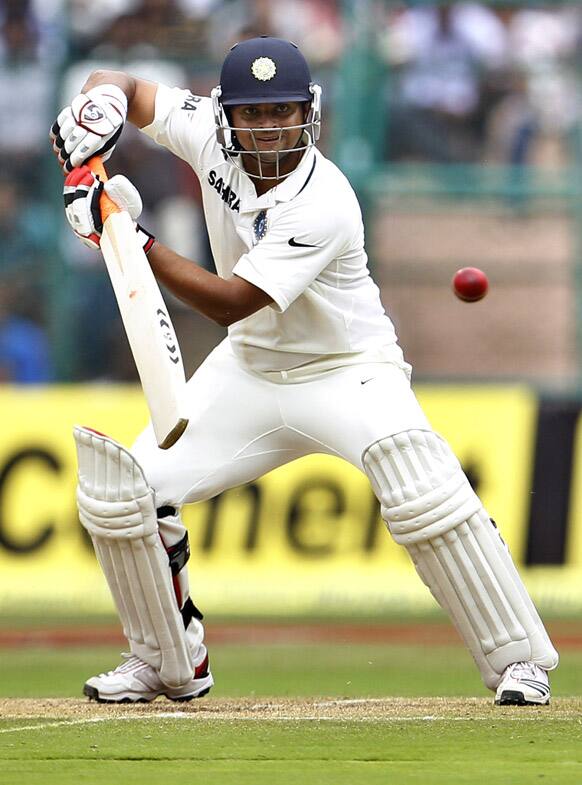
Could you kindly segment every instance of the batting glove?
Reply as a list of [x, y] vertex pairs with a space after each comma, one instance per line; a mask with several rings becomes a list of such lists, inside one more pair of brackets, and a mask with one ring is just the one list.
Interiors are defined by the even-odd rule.
[[127, 98], [122, 90], [116, 85], [107, 84], [98, 86], [76, 96], [71, 103], [60, 112], [50, 131], [50, 137], [53, 142], [53, 149], [61, 166], [66, 173], [81, 165], [94, 155], [100, 155], [104, 162], [109, 158], [122, 131], [127, 115]]
[[[104, 183], [86, 166], [75, 168], [66, 178], [63, 191], [66, 218], [76, 236], [87, 246], [94, 249], [99, 249], [103, 225], [100, 207], [100, 196], [104, 191], [120, 209], [128, 212], [134, 221], [138, 218], [142, 211], [142, 202], [139, 192], [131, 182], [123, 175], [116, 175]], [[136, 231], [140, 242], [146, 254], [151, 248], [155, 240], [153, 235], [136, 223]]]

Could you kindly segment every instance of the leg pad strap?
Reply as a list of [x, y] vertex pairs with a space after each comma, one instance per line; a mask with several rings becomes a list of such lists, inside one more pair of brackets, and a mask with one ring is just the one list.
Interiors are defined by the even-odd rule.
[[190, 551], [187, 531], [183, 538], [177, 543], [166, 548], [172, 575], [175, 576], [185, 567], [190, 557]]

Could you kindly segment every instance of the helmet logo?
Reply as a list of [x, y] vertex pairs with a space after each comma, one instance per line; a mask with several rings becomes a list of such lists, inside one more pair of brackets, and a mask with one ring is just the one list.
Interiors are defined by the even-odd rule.
[[277, 70], [275, 62], [271, 58], [265, 57], [261, 57], [254, 60], [251, 66], [251, 72], [256, 79], [262, 81], [270, 81], [275, 75]]

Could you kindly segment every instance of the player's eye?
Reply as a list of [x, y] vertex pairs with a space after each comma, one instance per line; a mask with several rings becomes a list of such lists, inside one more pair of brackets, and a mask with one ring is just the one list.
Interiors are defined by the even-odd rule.
[[279, 114], [286, 114], [290, 112], [291, 111], [291, 107], [287, 104], [278, 104], [276, 107], [276, 112]]

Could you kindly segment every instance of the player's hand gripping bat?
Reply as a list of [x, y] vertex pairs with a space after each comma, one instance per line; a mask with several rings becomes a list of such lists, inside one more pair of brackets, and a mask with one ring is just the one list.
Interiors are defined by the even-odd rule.
[[[103, 191], [100, 203], [103, 225], [101, 248], [150, 412], [155, 435], [160, 448], [167, 449], [179, 439], [188, 424], [184, 411], [183, 397], [185, 385], [185, 374], [180, 350], [174, 329], [161, 293], [144, 252], [138, 240], [133, 222], [129, 214], [121, 210]], [[104, 182], [108, 179], [102, 161], [97, 155], [88, 162], [89, 167]]]

